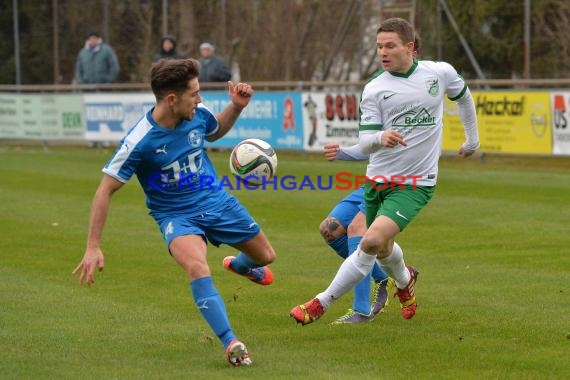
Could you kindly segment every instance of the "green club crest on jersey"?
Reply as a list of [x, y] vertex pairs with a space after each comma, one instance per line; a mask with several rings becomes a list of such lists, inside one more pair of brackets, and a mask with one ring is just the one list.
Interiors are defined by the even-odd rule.
[[439, 94], [439, 81], [436, 77], [436, 79], [429, 79], [425, 82], [428, 92], [430, 96], [435, 97]]

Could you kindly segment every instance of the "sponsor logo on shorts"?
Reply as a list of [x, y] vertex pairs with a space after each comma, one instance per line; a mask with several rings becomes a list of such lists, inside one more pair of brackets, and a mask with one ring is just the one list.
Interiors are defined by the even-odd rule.
[[401, 214], [399, 210], [397, 212], [396, 210], [396, 215], [408, 221], [410, 220], [402, 214]]
[[173, 233], [174, 233], [174, 227], [172, 222], [169, 222], [165, 229], [164, 236], [165, 234], [165, 237]]

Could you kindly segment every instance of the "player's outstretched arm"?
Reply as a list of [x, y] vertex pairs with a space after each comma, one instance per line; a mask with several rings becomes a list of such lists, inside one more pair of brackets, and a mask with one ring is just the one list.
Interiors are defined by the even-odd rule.
[[325, 159], [329, 161], [339, 160], [348, 161], [367, 161], [369, 158], [369, 154], [364, 153], [361, 148], [359, 144], [357, 144], [347, 147], [342, 147], [338, 144], [327, 144], [323, 147]]
[[124, 185], [123, 183], [110, 176], [105, 174], [102, 179], [93, 199], [91, 210], [86, 250], [83, 258], [77, 267], [74, 269], [73, 274], [79, 273], [79, 279], [80, 285], [86, 284], [89, 288], [96, 281], [94, 276], [96, 268], [101, 272], [104, 267], [104, 257], [100, 246], [100, 242], [109, 207], [112, 194]]
[[458, 153], [461, 157], [466, 158], [472, 155], [478, 149], [480, 144], [479, 140], [477, 124], [477, 115], [473, 99], [468, 88], [463, 97], [458, 100], [457, 101], [458, 112], [464, 128], [466, 140], [459, 149]]
[[230, 81], [228, 81], [228, 94], [231, 99], [231, 103], [226, 108], [216, 115], [216, 119], [218, 120], [219, 127], [216, 133], [206, 138], [207, 141], [212, 142], [224, 136], [233, 126], [242, 111], [248, 104], [254, 92], [253, 88], [248, 83], [239, 83], [235, 85]]

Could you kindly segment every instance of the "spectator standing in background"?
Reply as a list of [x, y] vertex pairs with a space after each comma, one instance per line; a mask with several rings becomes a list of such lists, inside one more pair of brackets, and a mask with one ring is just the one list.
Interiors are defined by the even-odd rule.
[[161, 59], [181, 59], [185, 58], [184, 54], [180, 53], [176, 50], [177, 48], [177, 40], [175, 36], [171, 35], [167, 35], [162, 38], [160, 46], [160, 51], [154, 55], [153, 60], [155, 62]]
[[111, 83], [116, 80], [119, 72], [119, 63], [116, 55], [112, 47], [104, 42], [98, 32], [89, 32], [84, 46], [79, 53], [77, 57], [75, 75], [78, 84], [84, 84]]
[[202, 82], [228, 82], [231, 78], [231, 71], [228, 66], [222, 58], [215, 55], [215, 46], [208, 42], [205, 42], [200, 45], [200, 57], [199, 61], [201, 66], [199, 81]]

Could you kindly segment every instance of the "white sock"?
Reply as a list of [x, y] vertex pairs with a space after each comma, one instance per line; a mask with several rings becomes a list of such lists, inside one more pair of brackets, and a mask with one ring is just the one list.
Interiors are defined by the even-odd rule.
[[391, 277], [395, 280], [396, 286], [400, 289], [404, 289], [408, 284], [411, 278], [409, 272], [406, 267], [403, 256], [403, 252], [400, 246], [395, 242], [394, 243], [393, 249], [390, 255], [384, 258], [378, 260], [381, 266], [388, 274]]
[[340, 267], [336, 275], [329, 286], [324, 292], [320, 293], [316, 296], [319, 300], [324, 308], [327, 309], [332, 303], [334, 301], [353, 288], [357, 284], [372, 270], [376, 257], [365, 253], [358, 247], [356, 251], [346, 259], [344, 261]]

